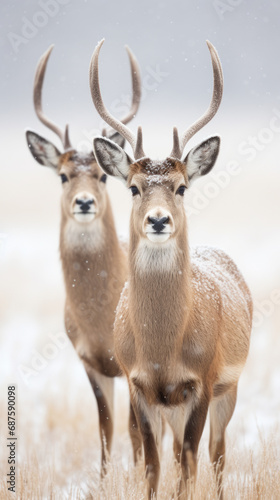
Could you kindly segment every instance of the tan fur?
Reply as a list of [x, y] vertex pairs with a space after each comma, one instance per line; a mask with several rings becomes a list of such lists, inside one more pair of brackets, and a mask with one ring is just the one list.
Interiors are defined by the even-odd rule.
[[[129, 285], [125, 287], [117, 311], [114, 332], [116, 357], [129, 382], [131, 399], [142, 436], [150, 444], [144, 448], [147, 473], [148, 497], [157, 490], [159, 470], [159, 460], [154, 429], [160, 420], [153, 421], [157, 407], [164, 414], [164, 408], [168, 409], [166, 416], [174, 432], [174, 450], [178, 458], [179, 451], [182, 470], [180, 493], [185, 498], [186, 491], [191, 492], [196, 470], [197, 450], [211, 399], [211, 435], [210, 452], [213, 463], [219, 459], [218, 473], [222, 472], [224, 460], [224, 430], [234, 410], [237, 383], [248, 353], [252, 318], [252, 302], [248, 287], [233, 261], [221, 250], [200, 247], [190, 253], [188, 248], [187, 227], [182, 197], [174, 195], [179, 185], [187, 182], [185, 164], [169, 158], [163, 162], [153, 162], [148, 159], [141, 160], [131, 166], [127, 185], [136, 185], [142, 194], [135, 197], [130, 221]], [[153, 244], [144, 237], [143, 222], [147, 212], [156, 205], [168, 210], [173, 220], [173, 233], [165, 244]], [[172, 418], [171, 408], [179, 410], [178, 418]], [[220, 474], [218, 481], [219, 493], [222, 497]]]
[[[100, 433], [102, 441], [102, 473], [104, 473], [107, 452], [110, 452], [113, 429], [113, 377], [121, 375], [121, 371], [115, 359], [113, 341], [113, 327], [115, 316], [115, 311], [127, 274], [127, 256], [120, 244], [116, 233], [111, 206], [105, 184], [99, 181], [103, 173], [95, 161], [93, 155], [82, 156], [74, 151], [70, 151], [61, 156], [58, 174], [65, 173], [70, 181], [64, 184], [61, 202], [61, 218], [60, 249], [66, 292], [65, 317], [66, 331], [84, 365], [96, 397], [98, 406], [100, 422]], [[85, 191], [94, 196], [97, 215], [91, 223], [81, 223], [76, 221], [71, 213], [72, 201], [78, 193]]]
[[[31, 131], [26, 132], [27, 143], [31, 153], [38, 163], [56, 170], [63, 183], [63, 193], [61, 201], [61, 215], [60, 248], [66, 291], [65, 318], [66, 330], [78, 354], [83, 362], [93, 390], [95, 394], [99, 412], [100, 434], [102, 442], [102, 460], [101, 473], [104, 474], [106, 457], [110, 452], [113, 430], [113, 377], [120, 375], [121, 371], [115, 360], [113, 342], [113, 326], [116, 308], [127, 274], [127, 253], [117, 238], [111, 207], [105, 185], [106, 176], [97, 163], [93, 153], [82, 153], [73, 149], [70, 142], [68, 125], [62, 130], [44, 114], [42, 107], [42, 91], [47, 64], [53, 48], [53, 45], [39, 58], [34, 81], [33, 99], [35, 111], [40, 121], [55, 133], [61, 140], [64, 150], [63, 154], [50, 142]], [[132, 83], [132, 98], [131, 107], [120, 122], [126, 130], [125, 124], [129, 123], [138, 111], [141, 98], [141, 81], [139, 65], [130, 49], [126, 47], [130, 63]], [[114, 125], [112, 129], [103, 129], [102, 134], [110, 138], [115, 143], [124, 145], [125, 136], [115, 132]], [[139, 446], [132, 435], [134, 457], [138, 451]]]

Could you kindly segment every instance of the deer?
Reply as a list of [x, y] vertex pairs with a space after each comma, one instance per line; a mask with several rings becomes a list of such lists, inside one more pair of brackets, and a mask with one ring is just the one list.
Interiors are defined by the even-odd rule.
[[147, 492], [147, 499], [157, 495], [160, 473], [160, 455], [159, 450], [162, 416], [173, 430], [173, 448], [180, 472], [177, 491], [180, 498], [193, 497], [197, 473], [198, 448], [208, 412], [210, 416], [209, 452], [216, 478], [218, 498], [223, 498], [222, 476], [225, 464], [225, 432], [236, 405], [238, 381], [248, 355], [252, 322], [252, 301], [249, 288], [233, 260], [222, 250], [205, 246], [189, 249], [186, 213], [184, 207], [184, 199], [196, 178], [209, 174], [217, 159], [220, 146], [220, 136], [214, 136], [205, 140], [184, 155], [186, 143], [215, 116], [222, 100], [223, 88], [223, 76], [221, 63], [215, 47], [208, 41], [213, 73], [213, 94], [207, 111], [179, 136], [177, 127], [173, 128], [173, 147], [170, 155], [163, 160], [153, 160], [144, 154], [141, 126], [134, 133], [109, 112], [102, 99], [99, 81], [98, 60], [104, 38], [95, 48], [90, 65], [90, 85], [93, 102], [100, 116], [126, 139], [131, 146], [134, 155], [129, 156], [121, 147], [105, 137], [94, 137], [93, 148], [96, 160], [105, 173], [122, 181], [132, 193], [128, 262], [129, 266], [128, 281], [123, 290], [117, 309], [114, 328], [115, 356], [129, 384], [130, 399], [136, 416], [137, 428], [144, 450]]
[[[73, 148], [70, 141], [68, 124], [64, 129], [59, 127], [44, 114], [42, 107], [42, 89], [47, 65], [53, 45], [40, 58], [35, 75], [33, 96], [35, 112], [40, 121], [57, 135], [62, 143], [63, 152], [59, 151], [55, 145], [32, 131], [26, 131], [27, 143], [31, 153], [37, 162], [41, 165], [49, 167], [60, 177], [62, 184], [60, 238], [60, 254], [64, 277], [66, 296], [64, 317], [66, 332], [83, 364], [96, 399], [99, 417], [99, 427], [101, 442], [101, 477], [104, 476], [112, 445], [113, 429], [113, 412], [114, 378], [123, 375], [114, 355], [113, 328], [116, 308], [128, 273], [127, 256], [127, 248], [119, 241], [115, 226], [112, 208], [106, 187], [107, 176], [97, 163], [92, 151], [86, 153]], [[138, 110], [141, 97], [141, 81], [139, 65], [133, 53], [126, 47], [130, 63], [133, 91], [131, 108], [121, 121], [126, 124], [134, 117]], [[110, 139], [124, 148], [125, 139], [117, 132], [104, 129], [102, 134], [108, 134]], [[131, 406], [130, 415], [130, 428], [133, 436], [135, 417]]]

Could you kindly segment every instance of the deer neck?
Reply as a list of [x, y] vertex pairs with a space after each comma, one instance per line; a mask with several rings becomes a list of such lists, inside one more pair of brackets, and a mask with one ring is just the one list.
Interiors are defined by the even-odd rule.
[[94, 296], [99, 293], [105, 287], [105, 283], [110, 279], [115, 279], [119, 280], [119, 275], [122, 275], [123, 265], [123, 253], [117, 235], [114, 223], [112, 211], [109, 199], [107, 199], [106, 209], [103, 216], [95, 220], [89, 224], [81, 224], [67, 217], [62, 210], [60, 237], [60, 251], [68, 300], [76, 298], [81, 302], [81, 296], [79, 292], [85, 292], [83, 303], [89, 300], [94, 300]]
[[129, 304], [130, 316], [134, 331], [137, 356], [146, 362], [161, 365], [171, 357], [181, 356], [184, 333], [190, 312], [192, 301], [190, 261], [186, 225], [178, 235], [162, 245], [155, 245], [145, 240], [134, 238], [131, 230], [129, 267], [130, 267]]

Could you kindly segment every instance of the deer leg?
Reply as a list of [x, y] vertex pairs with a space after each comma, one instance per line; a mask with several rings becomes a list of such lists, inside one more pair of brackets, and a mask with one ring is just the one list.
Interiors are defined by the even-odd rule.
[[204, 395], [192, 410], [186, 424], [184, 433], [182, 453], [181, 454], [181, 461], [182, 475], [179, 490], [179, 497], [186, 498], [193, 497], [195, 485], [197, 469], [197, 457], [198, 447], [204, 427], [209, 405], [209, 398]]
[[173, 444], [173, 448], [174, 456], [177, 462], [180, 463], [181, 459], [181, 452], [182, 448], [181, 444], [175, 436], [174, 437]]
[[139, 428], [142, 438], [144, 450], [145, 464], [147, 487], [147, 496], [148, 500], [157, 495], [158, 484], [160, 472], [160, 464], [158, 448], [161, 438], [161, 416], [158, 408], [150, 408], [143, 397], [141, 397], [141, 401], [137, 396], [131, 400]]
[[94, 393], [96, 398], [99, 416], [99, 425], [101, 444], [101, 477], [104, 477], [106, 470], [106, 463], [110, 455], [113, 435], [113, 403], [114, 379], [105, 376], [86, 366], [86, 371]]
[[139, 429], [137, 421], [133, 407], [131, 403], [130, 402], [129, 423], [129, 431], [132, 444], [133, 450], [134, 465], [136, 465], [139, 459], [141, 458], [142, 454], [142, 440], [141, 433]]
[[210, 404], [210, 432], [209, 449], [210, 459], [214, 466], [217, 484], [218, 498], [222, 500], [223, 496], [222, 483], [222, 478], [225, 461], [225, 430], [233, 414], [236, 405], [237, 389], [237, 385], [235, 385], [223, 395], [212, 400]]
[[181, 405], [177, 407], [173, 407], [171, 411], [165, 412], [165, 417], [172, 430], [173, 434], [173, 448], [174, 456], [176, 460], [180, 465], [181, 461], [181, 455], [184, 432], [186, 420], [187, 418], [188, 410], [186, 406], [181, 406]]
[[160, 456], [161, 455], [162, 455], [163, 440], [166, 430], [166, 422], [163, 416], [161, 416], [161, 439], [159, 443]]

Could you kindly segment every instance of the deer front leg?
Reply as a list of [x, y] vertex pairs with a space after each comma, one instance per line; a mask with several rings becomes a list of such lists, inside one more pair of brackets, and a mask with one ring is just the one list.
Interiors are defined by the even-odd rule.
[[181, 455], [181, 463], [182, 475], [179, 490], [179, 494], [180, 498], [192, 498], [194, 492], [197, 468], [197, 457], [198, 447], [204, 427], [209, 405], [209, 397], [204, 395], [196, 404], [192, 410], [185, 427], [182, 452]]
[[113, 401], [114, 379], [102, 375], [85, 364], [86, 371], [94, 393], [96, 398], [99, 416], [99, 425], [101, 444], [101, 477], [105, 476], [107, 459], [110, 455], [113, 435]]
[[131, 398], [133, 408], [142, 438], [144, 450], [145, 464], [147, 487], [147, 496], [148, 500], [157, 495], [158, 484], [160, 472], [160, 464], [158, 448], [161, 438], [161, 424], [162, 424], [160, 412], [158, 408], [148, 406], [144, 397], [139, 398], [137, 395]]
[[217, 485], [217, 491], [219, 500], [223, 500], [223, 484], [222, 486], [223, 473], [225, 462], [225, 430], [233, 414], [236, 405], [237, 389], [237, 384], [231, 387], [226, 393], [213, 399], [210, 404], [210, 433], [209, 450], [211, 462], [213, 463]]
[[129, 423], [129, 431], [132, 444], [133, 450], [134, 465], [136, 465], [139, 459], [141, 458], [142, 454], [142, 440], [141, 433], [139, 429], [137, 421], [133, 407], [131, 403], [130, 402]]

